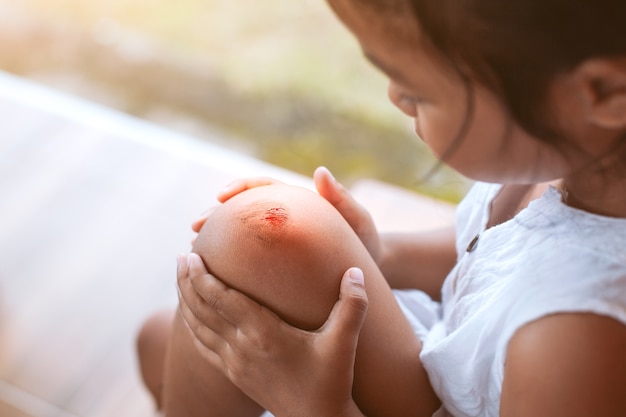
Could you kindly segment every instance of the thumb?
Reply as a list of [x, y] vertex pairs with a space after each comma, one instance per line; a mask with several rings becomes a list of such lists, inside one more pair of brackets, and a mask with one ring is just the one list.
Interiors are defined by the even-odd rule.
[[316, 188], [319, 194], [332, 204], [335, 206], [343, 201], [346, 193], [344, 188], [334, 177], [326, 167], [320, 166], [315, 171], [313, 177]]
[[323, 167], [318, 167], [314, 173], [314, 182], [319, 194], [335, 207], [352, 227], [359, 235], [368, 234], [366, 235], [377, 234], [374, 224], [369, 213], [350, 193], [344, 186], [335, 179], [327, 168]]
[[342, 279], [340, 290], [339, 299], [333, 308], [323, 330], [332, 334], [343, 335], [344, 338], [349, 335], [354, 335], [354, 346], [351, 348], [356, 348], [356, 343], [367, 312], [368, 304], [368, 300], [365, 288], [363, 272], [358, 268], [354, 267], [347, 270]]

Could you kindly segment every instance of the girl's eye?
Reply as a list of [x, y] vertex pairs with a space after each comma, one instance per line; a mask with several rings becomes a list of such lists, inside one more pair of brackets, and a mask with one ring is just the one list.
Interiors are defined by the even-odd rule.
[[417, 117], [417, 108], [423, 100], [417, 98], [414, 94], [409, 94], [399, 86], [395, 82], [391, 81], [388, 88], [388, 96], [390, 100], [399, 110], [405, 114], [410, 117]]
[[410, 96], [403, 94], [401, 94], [399, 98], [402, 105], [405, 106], [411, 106], [413, 107], [421, 104], [422, 100], [418, 98]]
[[399, 94], [397, 97], [397, 103], [396, 101], [397, 106], [402, 112], [411, 117], [417, 117], [417, 111], [418, 105], [419, 107], [422, 102], [423, 101], [415, 97], [404, 94]]

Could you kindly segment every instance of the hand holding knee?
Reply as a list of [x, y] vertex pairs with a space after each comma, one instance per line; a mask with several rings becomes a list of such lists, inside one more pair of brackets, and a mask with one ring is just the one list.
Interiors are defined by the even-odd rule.
[[290, 324], [306, 329], [315, 329], [324, 323], [338, 296], [340, 279], [345, 271], [352, 266], [360, 266], [353, 254], [355, 247], [363, 247], [361, 242], [341, 215], [329, 202], [314, 192], [303, 188], [281, 184], [275, 184], [250, 189], [235, 195], [213, 211], [200, 231], [193, 251], [201, 256], [209, 271], [232, 287], [246, 294], [278, 314]]

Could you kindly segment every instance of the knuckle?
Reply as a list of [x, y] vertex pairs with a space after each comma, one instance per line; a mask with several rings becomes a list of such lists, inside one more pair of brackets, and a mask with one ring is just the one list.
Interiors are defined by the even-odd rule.
[[367, 296], [364, 291], [363, 293], [353, 293], [348, 297], [348, 301], [352, 307], [364, 313], [366, 313], [368, 309], [368, 301]]
[[256, 329], [246, 335], [247, 341], [254, 350], [261, 353], [266, 357], [271, 350], [272, 346], [271, 338], [264, 332]]
[[231, 374], [239, 378], [243, 377], [247, 372], [250, 366], [250, 361], [245, 357], [237, 357], [239, 359], [231, 363], [229, 367]]
[[223, 305], [223, 299], [219, 295], [213, 294], [207, 294], [205, 297], [205, 301], [208, 307], [218, 312], [222, 311]]
[[191, 306], [187, 306], [187, 308], [181, 308], [181, 311], [183, 318], [191, 330], [195, 333], [197, 333], [199, 326], [198, 317], [198, 313], [197, 309]]
[[206, 286], [202, 292], [202, 298], [208, 307], [218, 312], [222, 311], [224, 304], [225, 289], [221, 287], [216, 280], [212, 280], [209, 285]]

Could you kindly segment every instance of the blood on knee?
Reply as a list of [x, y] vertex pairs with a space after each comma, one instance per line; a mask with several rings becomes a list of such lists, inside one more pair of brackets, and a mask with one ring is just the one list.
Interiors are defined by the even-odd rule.
[[353, 248], [360, 246], [360, 241], [343, 218], [330, 203], [313, 191], [299, 187], [282, 185], [272, 185], [251, 189], [234, 196], [212, 211], [196, 240], [193, 250], [201, 256], [209, 272], [222, 280], [229, 286], [247, 295], [276, 313], [287, 322], [297, 327], [310, 330], [317, 329], [327, 318], [338, 296], [340, 279], [345, 270], [354, 265]]
[[242, 227], [246, 233], [266, 243], [274, 242], [285, 236], [290, 219], [288, 207], [284, 204], [276, 201], [257, 200], [250, 203], [239, 208], [239, 215], [238, 217]]
[[287, 221], [288, 217], [285, 207], [271, 207], [266, 210], [264, 220], [273, 227], [278, 227], [282, 225]]

